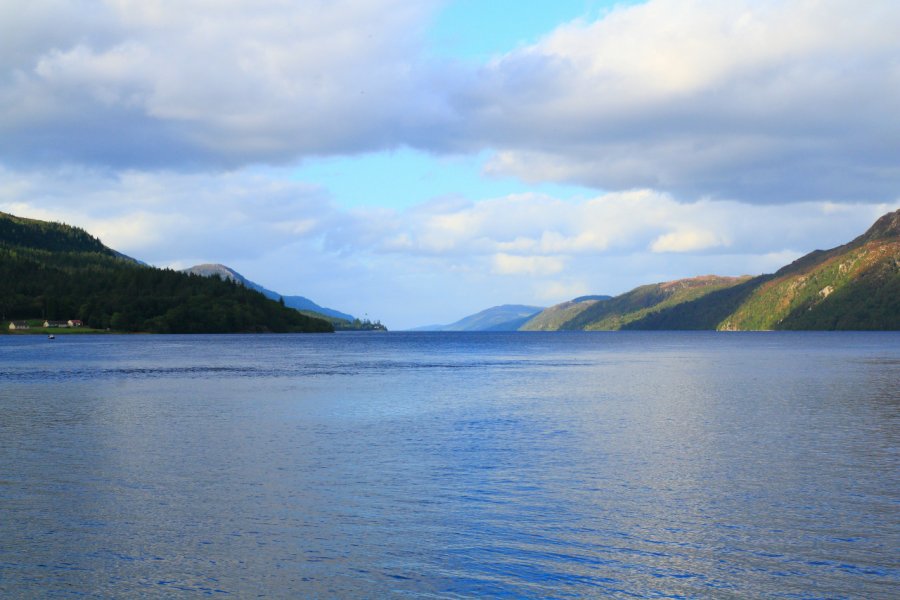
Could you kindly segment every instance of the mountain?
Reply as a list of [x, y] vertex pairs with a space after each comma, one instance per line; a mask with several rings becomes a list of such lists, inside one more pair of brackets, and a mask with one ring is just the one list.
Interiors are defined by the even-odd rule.
[[49, 222], [19, 217], [6, 213], [0, 212], [0, 243], [5, 248], [28, 248], [36, 251], [53, 252], [70, 252], [93, 253], [110, 257], [124, 256], [107, 247], [98, 239], [92, 236], [82, 229], [54, 222]]
[[283, 297], [285, 306], [302, 311], [311, 312], [350, 322], [354, 322], [355, 316], [333, 309], [320, 306], [308, 298], [301, 296], [288, 296], [277, 293], [247, 279], [242, 275], [229, 267], [221, 264], [212, 264], [208, 263], [194, 266], [183, 270], [183, 272], [205, 276], [219, 276], [221, 279], [235, 281], [245, 286], [261, 293], [266, 297], [277, 301]]
[[144, 265], [105, 246], [96, 238], [79, 228], [0, 213], [0, 314], [3, 320], [82, 320], [89, 328], [166, 333], [272, 332], [333, 331], [331, 324], [324, 320], [304, 315], [269, 299], [256, 291], [216, 278], [198, 277], [166, 269], [158, 269]]
[[675, 294], [666, 301], [634, 315], [622, 324], [622, 329], [665, 330], [718, 330], [719, 323], [735, 310], [753, 291], [762, 282], [771, 276], [745, 277], [736, 278], [718, 278], [719, 284], [690, 288], [698, 283], [697, 278], [657, 284], [662, 287], [686, 286], [692, 293], [683, 295]]
[[642, 286], [612, 299], [595, 301], [577, 299], [548, 308], [522, 326], [522, 330], [698, 329], [743, 330], [802, 329], [900, 330], [900, 209], [883, 216], [865, 233], [849, 243], [830, 250], [816, 250], [770, 275], [736, 277], [705, 276]]
[[566, 325], [589, 309], [599, 303], [610, 299], [610, 296], [584, 296], [546, 308], [520, 326], [520, 330], [527, 331], [551, 331], [571, 328]]
[[734, 312], [721, 322], [719, 328], [728, 330], [763, 329], [809, 329], [900, 330], [900, 210], [883, 216], [865, 233], [849, 243], [827, 251], [815, 251], [781, 269], [754, 289], [752, 294]]
[[693, 278], [641, 286], [625, 294], [612, 298], [601, 299], [581, 298], [552, 307], [524, 325], [522, 330], [613, 330], [622, 329], [660, 310], [699, 298], [716, 291], [730, 288], [749, 279], [708, 275]]
[[544, 309], [539, 307], [520, 305], [501, 305], [484, 310], [448, 325], [432, 325], [418, 328], [414, 331], [513, 331], [517, 330], [532, 317]]

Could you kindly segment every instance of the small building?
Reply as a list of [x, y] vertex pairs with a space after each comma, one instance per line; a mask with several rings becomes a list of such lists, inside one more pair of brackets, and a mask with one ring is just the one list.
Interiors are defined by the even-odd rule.
[[43, 323], [43, 328], [65, 328], [69, 327], [68, 322], [62, 321], [50, 321], [48, 320]]
[[81, 327], [83, 324], [81, 320], [73, 319], [72, 320], [68, 320], [67, 325], [70, 327]]
[[9, 325], [9, 330], [18, 330], [31, 329], [27, 321], [11, 321]]

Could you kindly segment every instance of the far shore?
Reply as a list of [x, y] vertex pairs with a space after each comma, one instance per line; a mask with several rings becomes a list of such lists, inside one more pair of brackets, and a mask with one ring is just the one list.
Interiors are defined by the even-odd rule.
[[[99, 329], [95, 329], [84, 327], [62, 328], [53, 328], [33, 327], [29, 329], [20, 329], [16, 330], [0, 329], [0, 335], [22, 336], [35, 335], [49, 336], [66, 335], [81, 335], [90, 334], [95, 335], [99, 334], [106, 335], [167, 335], [169, 334], [145, 331], [130, 331]], [[176, 335], [216, 335], [239, 334], [266, 335], [273, 332], [260, 332], [234, 331], [236, 332], [218, 333], [180, 333]], [[287, 333], [334, 333], [332, 332], [284, 332]]]
[[0, 333], [8, 335], [71, 335], [94, 334], [123, 334], [127, 332], [103, 329], [96, 329], [85, 327], [55, 328], [33, 327], [28, 329], [18, 329], [14, 330], [4, 329], [0, 330]]

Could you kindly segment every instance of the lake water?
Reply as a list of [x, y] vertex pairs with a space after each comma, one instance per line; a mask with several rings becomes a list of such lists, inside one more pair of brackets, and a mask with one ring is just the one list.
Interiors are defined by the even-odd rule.
[[900, 334], [890, 333], [415, 333], [255, 336], [113, 336], [0, 336], [0, 597], [153, 597], [221, 595], [244, 598], [330, 597], [897, 598], [900, 591]]

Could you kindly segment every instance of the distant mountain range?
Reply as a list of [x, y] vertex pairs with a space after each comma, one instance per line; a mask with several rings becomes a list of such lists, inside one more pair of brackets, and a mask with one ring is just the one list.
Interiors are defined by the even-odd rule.
[[605, 299], [579, 298], [550, 307], [530, 319], [519, 328], [525, 331], [570, 330], [667, 329], [770, 330], [777, 329], [842, 330], [900, 330], [900, 210], [882, 216], [866, 233], [846, 244], [827, 251], [816, 250], [770, 275], [735, 277], [704, 276], [642, 286], [616, 297]]
[[412, 331], [516, 331], [531, 318], [542, 311], [542, 307], [519, 305], [501, 305], [484, 310], [447, 325], [430, 325], [417, 328]]
[[306, 297], [283, 295], [268, 289], [254, 282], [249, 280], [239, 273], [227, 266], [215, 263], [205, 263], [181, 270], [186, 273], [204, 276], [217, 276], [225, 280], [232, 280], [261, 293], [266, 297], [277, 301], [283, 297], [285, 306], [298, 310], [310, 312], [351, 322], [355, 320], [354, 316], [337, 310], [321, 306]]

